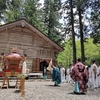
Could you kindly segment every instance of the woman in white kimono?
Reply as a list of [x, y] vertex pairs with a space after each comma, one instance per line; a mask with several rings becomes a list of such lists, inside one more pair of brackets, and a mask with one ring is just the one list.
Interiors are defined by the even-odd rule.
[[70, 74], [71, 70], [70, 67], [66, 69], [66, 82], [68, 82], [69, 83], [71, 79]]
[[92, 81], [91, 70], [91, 66], [88, 66], [89, 76], [88, 83], [87, 84], [88, 88], [92, 87], [93, 86]]
[[24, 60], [22, 68], [22, 73], [25, 74], [26, 74], [27, 65], [26, 62], [26, 56], [28, 55], [24, 54]]
[[76, 83], [74, 81], [71, 77], [71, 73], [74, 67], [74, 65], [72, 63], [70, 66], [70, 84], [73, 85]]
[[91, 78], [93, 87], [93, 91], [97, 91], [98, 84], [97, 81], [97, 65], [95, 64], [95, 60], [91, 60], [91, 73], [90, 71], [91, 75]]
[[62, 83], [65, 82], [65, 68], [63, 66], [60, 68], [61, 76], [61, 81]]
[[97, 79], [98, 83], [98, 87], [100, 87], [100, 63], [99, 61], [98, 68]]

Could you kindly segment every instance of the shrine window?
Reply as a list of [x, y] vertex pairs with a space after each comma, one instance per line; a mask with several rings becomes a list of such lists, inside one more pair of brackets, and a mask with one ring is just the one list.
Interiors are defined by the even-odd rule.
[[40, 55], [43, 56], [47, 57], [51, 57], [51, 51], [49, 50], [40, 50]]

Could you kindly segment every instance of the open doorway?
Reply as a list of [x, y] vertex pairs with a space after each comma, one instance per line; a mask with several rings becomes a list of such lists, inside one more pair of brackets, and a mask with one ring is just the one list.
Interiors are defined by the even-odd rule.
[[48, 68], [46, 67], [48, 67], [48, 63], [44, 60], [45, 61], [40, 62], [40, 71], [43, 71], [44, 67]]

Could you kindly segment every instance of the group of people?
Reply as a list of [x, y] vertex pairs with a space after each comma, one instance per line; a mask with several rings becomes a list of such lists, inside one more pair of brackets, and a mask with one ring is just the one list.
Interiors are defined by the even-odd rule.
[[88, 81], [87, 86], [93, 89], [93, 91], [98, 91], [98, 89], [100, 86], [100, 61], [97, 65], [95, 62], [95, 60], [91, 60], [91, 66], [88, 67], [89, 74], [89, 78]]
[[[90, 63], [90, 64], [91, 65], [87, 66], [84, 64], [80, 63], [81, 66], [86, 66], [84, 67], [85, 71], [84, 69], [85, 78], [84, 76], [81, 71], [81, 74], [78, 67], [78, 71], [80, 72], [77, 72], [77, 70], [75, 70], [75, 67], [77, 64], [79, 64], [80, 60], [78, 58], [78, 63], [75, 64], [74, 67], [72, 64], [68, 69], [67, 67], [66, 81], [66, 82], [70, 82], [69, 83], [73, 81], [73, 79], [75, 83], [75, 80], [74, 78], [76, 77], [78, 78], [79, 76], [78, 77], [75, 75], [74, 74], [75, 72], [79, 75], [80, 73], [81, 76], [79, 77], [83, 76], [83, 80], [82, 78], [83, 82], [84, 83], [80, 82], [83, 84], [85, 83], [85, 88], [87, 88], [87, 87], [92, 89], [94, 91], [98, 91], [98, 88], [100, 88], [100, 61], [97, 65], [95, 62], [95, 60], [91, 60]], [[81, 79], [76, 79], [76, 80], [80, 80]], [[86, 90], [82, 91], [85, 92], [86, 92]], [[78, 85], [81, 86], [81, 84]]]
[[[81, 59], [78, 59], [76, 64], [72, 65], [70, 65], [66, 70], [64, 67], [60, 69], [61, 73], [61, 77], [64, 77], [62, 78], [61, 79], [62, 83], [65, 82], [71, 83], [75, 85], [74, 93], [78, 93], [78, 94], [87, 92], [87, 85], [89, 74], [88, 70], [85, 66], [81, 61]], [[66, 72], [64, 73], [63, 75], [62, 70]]]
[[51, 76], [52, 74], [52, 80], [56, 83], [53, 85], [58, 86], [58, 84], [65, 82], [69, 82], [69, 84], [71, 80], [72, 84], [73, 82], [75, 86], [74, 93], [82, 94], [87, 92], [87, 87], [90, 88], [92, 88], [93, 91], [97, 91], [97, 90], [100, 86], [100, 63], [98, 63], [98, 67], [95, 63], [95, 60], [91, 60], [91, 65], [89, 66], [87, 66], [81, 62], [81, 59], [78, 59], [76, 64], [68, 66], [70, 67], [66, 69], [62, 66], [60, 69], [53, 65], [50, 67], [52, 67], [52, 71]]

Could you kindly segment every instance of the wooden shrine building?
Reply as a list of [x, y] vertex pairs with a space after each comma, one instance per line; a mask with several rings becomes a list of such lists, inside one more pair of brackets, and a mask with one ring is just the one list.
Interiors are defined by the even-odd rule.
[[55, 53], [59, 53], [59, 52], [63, 51], [63, 48], [61, 47], [50, 39], [35, 27], [33, 26], [24, 19], [21, 19], [10, 23], [5, 24], [0, 26], [0, 53], [5, 53], [5, 55], [9, 54], [11, 52], [11, 48], [13, 47], [17, 47], [18, 49], [18, 53], [22, 55], [25, 54], [27, 54], [27, 66], [30, 70], [30, 72], [38, 72], [43, 70], [44, 63], [46, 67], [48, 65], [45, 63], [49, 63], [50, 59], [52, 58], [54, 60]]

